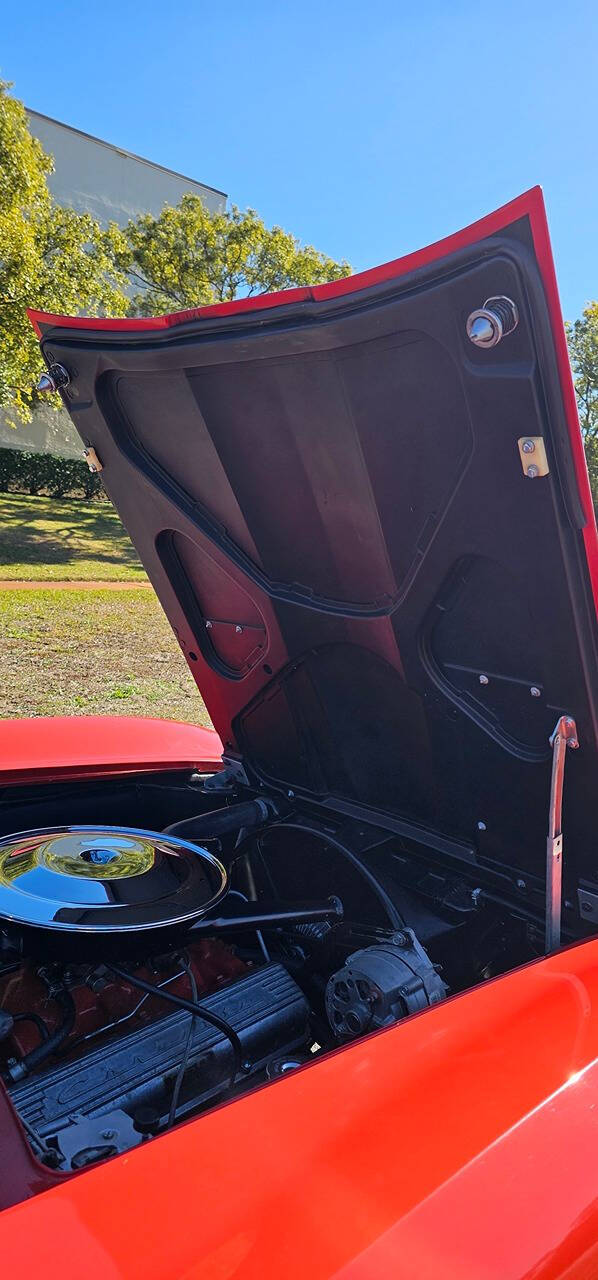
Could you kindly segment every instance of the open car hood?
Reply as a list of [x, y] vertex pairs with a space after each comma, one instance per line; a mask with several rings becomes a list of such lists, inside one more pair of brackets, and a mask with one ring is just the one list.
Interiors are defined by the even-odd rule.
[[[32, 314], [48, 365], [59, 363], [71, 373], [63, 398], [85, 445], [94, 448], [103, 466], [102, 478], [138, 550], [225, 745], [262, 782], [354, 810], [375, 805], [411, 826], [442, 833], [448, 853], [500, 862], [543, 876], [550, 770], [549, 737], [561, 712], [575, 716], [581, 747], [569, 764], [564, 815], [580, 875], [591, 873], [596, 827], [596, 585], [598, 577], [596, 534], [541, 194], [536, 188], [482, 221], [421, 253], [333, 284], [145, 320], [107, 321]], [[497, 296], [514, 302], [519, 323], [493, 347], [477, 347], [467, 334], [468, 316]], [[519, 440], [535, 441], [534, 454], [521, 454]], [[538, 458], [540, 475], [525, 474]]]

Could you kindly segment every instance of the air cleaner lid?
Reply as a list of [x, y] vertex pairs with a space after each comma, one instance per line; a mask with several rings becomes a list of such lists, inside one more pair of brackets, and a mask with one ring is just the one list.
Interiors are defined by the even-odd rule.
[[229, 884], [226, 869], [207, 850], [180, 839], [148, 831], [116, 827], [99, 828], [83, 826], [26, 831], [0, 840], [0, 917], [26, 926], [100, 934], [127, 933], [142, 929], [184, 924], [204, 914], [222, 898]]

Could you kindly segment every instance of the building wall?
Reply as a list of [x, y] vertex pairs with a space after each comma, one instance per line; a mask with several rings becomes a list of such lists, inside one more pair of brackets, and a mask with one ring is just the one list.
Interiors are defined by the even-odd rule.
[[[90, 213], [105, 227], [111, 219], [121, 225], [140, 213], [159, 214], [165, 204], [176, 205], [187, 191], [199, 195], [210, 212], [224, 210], [227, 201], [225, 194], [33, 111], [28, 111], [31, 132], [54, 158], [55, 168], [47, 183], [57, 203]], [[0, 411], [0, 447], [49, 452], [68, 457], [81, 457], [81, 443], [66, 412], [49, 413], [47, 408], [35, 414], [31, 423], [12, 428]]]
[[226, 194], [169, 170], [36, 112], [28, 111], [31, 132], [37, 137], [45, 151], [54, 156], [55, 170], [48, 183], [56, 202], [90, 213], [104, 226], [112, 219], [122, 226], [128, 219], [140, 213], [158, 215], [165, 204], [176, 205], [185, 193], [192, 192], [199, 195], [208, 209], [215, 212], [225, 208]]

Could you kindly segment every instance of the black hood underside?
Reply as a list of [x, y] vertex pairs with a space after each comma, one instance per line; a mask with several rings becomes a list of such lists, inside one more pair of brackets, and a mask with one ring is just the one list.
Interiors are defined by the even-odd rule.
[[[567, 765], [565, 819], [573, 878], [594, 875], [597, 819], [595, 618], [581, 533], [583, 522], [555, 361], [553, 338], [528, 220], [523, 216], [499, 232], [403, 276], [335, 297], [193, 319], [157, 331], [44, 326], [45, 359], [62, 363], [73, 377], [64, 399], [82, 438], [102, 459], [104, 483], [137, 547], [229, 753], [238, 752], [253, 779], [312, 797], [377, 808], [451, 837], [467, 856], [543, 877], [550, 777], [549, 736], [562, 712], [576, 717], [581, 746]], [[491, 296], [511, 297], [520, 313], [517, 328], [492, 350], [477, 349], [466, 336], [467, 316]], [[524, 474], [517, 441], [524, 436], [544, 439], [550, 474], [531, 480]]]

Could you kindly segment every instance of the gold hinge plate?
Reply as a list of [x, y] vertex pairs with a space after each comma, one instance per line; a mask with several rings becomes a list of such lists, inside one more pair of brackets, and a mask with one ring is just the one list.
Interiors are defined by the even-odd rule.
[[543, 437], [522, 436], [518, 441], [519, 454], [524, 475], [528, 478], [532, 479], [548, 475], [550, 470], [547, 458], [545, 445]]
[[93, 447], [89, 447], [84, 450], [86, 463], [90, 471], [95, 473], [103, 470], [103, 464]]

